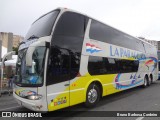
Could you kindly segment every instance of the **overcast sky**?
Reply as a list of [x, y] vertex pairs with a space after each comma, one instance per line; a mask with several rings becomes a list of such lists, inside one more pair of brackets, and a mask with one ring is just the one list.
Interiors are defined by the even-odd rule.
[[88, 15], [91, 17], [95, 18], [107, 24], [125, 32], [129, 34], [137, 37], [138, 36], [144, 37], [147, 39], [156, 40], [160, 40], [160, 0], [0, 0], [0, 32], [11, 32], [15, 34], [25, 36], [32, 22], [42, 15], [58, 7], [63, 7], [70, 8], [72, 9]]

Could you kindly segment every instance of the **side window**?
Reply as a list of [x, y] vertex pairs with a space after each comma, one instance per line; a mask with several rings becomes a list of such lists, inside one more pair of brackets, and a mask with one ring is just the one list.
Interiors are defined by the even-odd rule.
[[110, 27], [103, 24], [97, 21], [93, 20], [92, 20], [91, 24], [90, 31], [89, 35], [91, 39], [99, 40], [99, 41], [111, 43], [110, 42], [113, 34], [111, 34], [112, 32]]
[[99, 40], [100, 41], [105, 42], [116, 45], [123, 47], [127, 47], [127, 48], [139, 51], [144, 52], [144, 48], [142, 43], [139, 43], [139, 40], [118, 30], [116, 30], [116, 29], [104, 24], [99, 22], [95, 20], [92, 20], [91, 24], [90, 31], [89, 35], [91, 39]]
[[[52, 73], [49, 73], [51, 74], [46, 76], [48, 77], [54, 75], [54, 76], [46, 80], [51, 81], [53, 82], [49, 84], [53, 84], [59, 82], [70, 80], [76, 77], [79, 71], [80, 64], [80, 60], [84, 35], [88, 20], [88, 18], [87, 17], [77, 13], [71, 12], [65, 12], [60, 18], [56, 26], [53, 36], [52, 36], [50, 53], [51, 53], [49, 60], [52, 59], [51, 66], [49, 64], [48, 70], [49, 72], [51, 68], [52, 69]], [[58, 62], [58, 60], [63, 60], [65, 61], [63, 62]], [[64, 55], [61, 54], [65, 52], [63, 51], [67, 52], [65, 53], [65, 57], [64, 59]], [[58, 59], [58, 56], [61, 55], [61, 57]], [[56, 72], [57, 73], [57, 72], [59, 73], [55, 75]], [[63, 67], [63, 72], [62, 70]], [[54, 47], [54, 51], [53, 49]]]
[[55, 47], [51, 47], [51, 49], [48, 63], [47, 78], [47, 85], [48, 85], [61, 82], [66, 81], [70, 79], [70, 56], [68, 51], [64, 49], [60, 49]]
[[58, 27], [56, 27], [56, 29], [55, 34], [58, 35], [72, 36], [79, 37], [83, 37], [84, 35], [85, 29], [86, 25], [85, 27], [86, 22], [85, 22], [86, 20], [84, 16], [79, 14], [70, 12], [67, 12], [63, 14], [58, 23]]
[[80, 54], [78, 53], [74, 53], [70, 52], [70, 58], [71, 56], [70, 65], [71, 63], [70, 76], [71, 78], [69, 79], [73, 79], [76, 75], [77, 77], [78, 72], [79, 72], [80, 58]]
[[133, 61], [132, 67], [132, 71], [135, 72], [139, 71], [138, 70], [139, 65], [139, 61], [138, 60], [134, 60], [136, 61]]
[[133, 72], [137, 72], [138, 70], [139, 65], [139, 61], [137, 60], [129, 60], [121, 59], [117, 59], [117, 66], [118, 68], [120, 73], [126, 73]]
[[103, 57], [98, 57], [90, 56], [89, 59], [88, 66], [88, 70], [91, 75], [99, 75], [106, 74], [107, 71], [106, 70], [105, 65], [103, 61]]
[[119, 72], [118, 67], [117, 59], [111, 58], [104, 58], [105, 62], [105, 68], [107, 69], [107, 73], [110, 74], [114, 74]]
[[88, 66], [88, 70], [91, 75], [95, 75], [110, 74], [122, 73], [137, 72], [138, 70], [139, 65], [139, 61], [137, 60], [128, 60], [120, 59], [110, 58], [98, 57], [94, 56], [90, 56], [89, 59]]
[[80, 54], [76, 53], [73, 53], [69, 50], [65, 49], [52, 46], [50, 49], [50, 53], [48, 62], [47, 75], [47, 85], [56, 84], [54, 83], [59, 83], [61, 82], [70, 80], [76, 77], [79, 71], [80, 59]]

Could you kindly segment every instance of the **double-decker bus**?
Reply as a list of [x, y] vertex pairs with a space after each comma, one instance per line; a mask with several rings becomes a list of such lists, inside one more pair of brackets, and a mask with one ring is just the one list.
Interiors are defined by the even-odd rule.
[[16, 67], [17, 73], [17, 78], [15, 81], [15, 87], [13, 93], [13, 95], [19, 104], [34, 111], [52, 111], [81, 103], [84, 103], [88, 108], [96, 105], [102, 97], [111, 94], [118, 92], [138, 86], [142, 86], [146, 87], [158, 79], [157, 60], [157, 55], [156, 48], [150, 44], [137, 38], [131, 36], [114, 28], [85, 15], [66, 8], [59, 8], [42, 16], [33, 23], [26, 36], [24, 41], [20, 44], [18, 54], [18, 59]]

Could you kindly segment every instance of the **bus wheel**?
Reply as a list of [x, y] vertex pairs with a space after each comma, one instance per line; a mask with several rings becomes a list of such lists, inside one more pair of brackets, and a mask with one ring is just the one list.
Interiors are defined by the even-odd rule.
[[100, 98], [100, 91], [99, 87], [95, 84], [93, 83], [88, 87], [86, 95], [86, 99], [85, 106], [88, 107], [93, 107], [99, 102]]
[[144, 88], [147, 87], [148, 83], [148, 79], [146, 75], [144, 78], [144, 84], [142, 85]]
[[151, 73], [150, 77], [151, 85], [153, 82], [153, 77]]
[[148, 79], [147, 86], [150, 86], [151, 84], [151, 78], [149, 76]]

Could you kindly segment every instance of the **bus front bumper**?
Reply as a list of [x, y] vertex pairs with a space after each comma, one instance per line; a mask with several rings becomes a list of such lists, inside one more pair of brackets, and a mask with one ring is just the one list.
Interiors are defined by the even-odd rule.
[[23, 106], [31, 110], [39, 112], [46, 112], [49, 110], [47, 109], [45, 108], [47, 107], [43, 106], [42, 102], [43, 104], [43, 101], [41, 100], [33, 100], [25, 99], [21, 97], [20, 97], [13, 92], [13, 96], [19, 105]]

